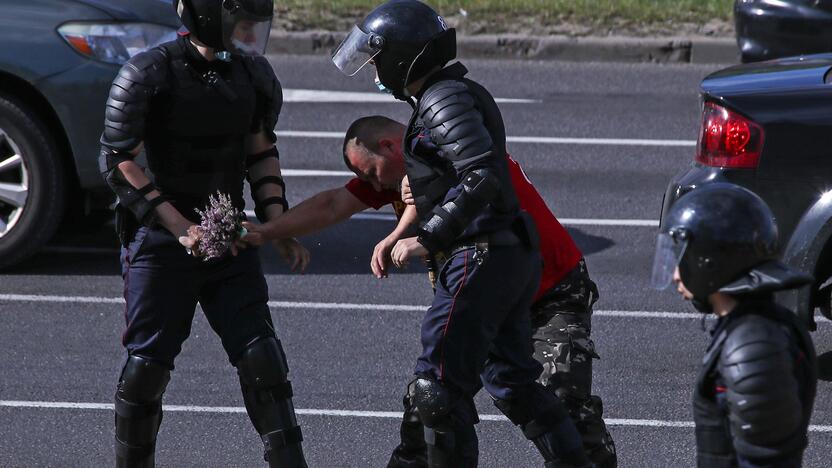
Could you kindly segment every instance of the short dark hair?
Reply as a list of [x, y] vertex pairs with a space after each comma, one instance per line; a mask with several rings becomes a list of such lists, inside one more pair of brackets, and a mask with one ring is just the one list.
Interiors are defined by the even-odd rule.
[[379, 149], [379, 140], [389, 135], [391, 131], [399, 131], [403, 125], [395, 120], [385, 116], [379, 115], [373, 115], [360, 118], [352, 122], [345, 135], [342, 150], [344, 161], [348, 168], [354, 172], [357, 172], [350, 162], [347, 156], [347, 149], [349, 145], [353, 140], [362, 146], [369, 152], [376, 153]]

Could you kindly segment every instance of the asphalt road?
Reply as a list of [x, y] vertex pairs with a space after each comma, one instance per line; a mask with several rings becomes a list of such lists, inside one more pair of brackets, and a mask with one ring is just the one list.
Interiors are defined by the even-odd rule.
[[[538, 138], [537, 143], [511, 143], [508, 147], [559, 217], [570, 220], [569, 229], [583, 250], [602, 295], [593, 324], [593, 336], [602, 359], [596, 363], [594, 389], [603, 399], [623, 467], [693, 467], [694, 445], [690, 406], [691, 388], [707, 338], [696, 315], [673, 294], [650, 291], [647, 285], [657, 218], [666, 181], [692, 159], [699, 114], [697, 82], [715, 67], [470, 61], [471, 74], [499, 97], [535, 101], [501, 104], [509, 136]], [[361, 218], [302, 240], [312, 251], [313, 263], [305, 276], [291, 275], [272, 250], [263, 250], [275, 322], [287, 353], [305, 438], [304, 447], [311, 467], [383, 467], [396, 440], [401, 397], [418, 351], [418, 323], [431, 294], [423, 270], [415, 265], [380, 282], [370, 276], [368, 266], [372, 246], [394, 226], [390, 220]], [[50, 249], [0, 277], [0, 467], [62, 466], [94, 467], [112, 465], [112, 413], [109, 407], [123, 356], [119, 341], [123, 325], [120, 276], [111, 226], [96, 226], [64, 233]], [[236, 376], [202, 314], [197, 314], [191, 337], [178, 360], [164, 403], [176, 406], [166, 413], [158, 441], [158, 466], [261, 466], [261, 444], [243, 411]], [[286, 102], [278, 131], [343, 132], [354, 118], [376, 112], [405, 120], [410, 109], [402, 103]], [[510, 423], [488, 416], [479, 426], [481, 467], [542, 467], [535, 450]], [[285, 89], [372, 92], [369, 79], [346, 79], [321, 57], [272, 58]], [[338, 138], [281, 137], [280, 146], [284, 169], [343, 171]], [[832, 433], [830, 384], [820, 383], [806, 466], [827, 466]], [[346, 176], [288, 177], [289, 199], [294, 203], [318, 191], [345, 183]], [[819, 353], [830, 350], [830, 324], [822, 323], [814, 336]], [[485, 396], [477, 400], [481, 415], [499, 415]], [[546, 142], [542, 138], [576, 138], [571, 144]]]

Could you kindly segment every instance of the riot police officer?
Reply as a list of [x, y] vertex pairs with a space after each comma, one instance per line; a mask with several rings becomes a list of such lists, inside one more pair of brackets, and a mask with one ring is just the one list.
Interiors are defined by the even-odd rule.
[[[136, 55], [123, 66], [110, 89], [100, 159], [101, 172], [117, 196], [117, 224], [122, 244], [122, 268], [126, 306], [126, 327], [122, 341], [128, 353], [115, 394], [115, 439], [117, 467], [154, 467], [155, 440], [162, 417], [161, 400], [182, 343], [188, 335], [198, 301], [238, 372], [247, 411], [265, 446], [265, 458], [272, 467], [306, 467], [301, 446], [302, 435], [295, 416], [285, 354], [275, 334], [267, 302], [268, 290], [255, 248], [208, 262], [189, 254], [177, 238], [198, 253], [198, 238], [188, 235], [199, 220], [194, 208], [204, 208], [209, 196], [218, 191], [228, 195], [238, 209], [244, 208], [243, 181], [248, 177], [258, 217], [264, 221], [275, 218], [287, 208], [273, 131], [282, 103], [281, 87], [269, 63], [262, 57], [271, 26], [274, 5], [271, 0], [174, 0], [174, 5], [186, 29], [173, 41]], [[144, 148], [151, 177], [133, 160]], [[281, 245], [297, 256], [304, 251], [293, 239]]]
[[537, 446], [549, 466], [588, 466], [579, 435], [561, 402], [536, 381], [543, 367], [532, 358], [531, 327], [528, 311], [539, 283], [541, 263], [534, 228], [527, 217], [521, 215], [508, 172], [503, 121], [492, 96], [480, 85], [465, 77], [467, 70], [461, 63], [445, 66], [456, 56], [455, 32], [428, 6], [417, 0], [393, 0], [380, 5], [356, 26], [333, 54], [333, 62], [344, 74], [353, 75], [370, 62], [376, 69], [378, 87], [411, 104], [414, 111], [404, 135], [405, 162], [419, 220], [418, 237], [401, 241], [395, 246], [407, 256], [423, 256], [442, 251], [449, 254], [439, 272], [434, 299], [423, 320], [421, 334], [423, 350], [415, 369], [416, 378], [410, 385], [411, 399], [425, 428], [430, 467], [471, 467], [477, 465], [476, 413], [472, 397], [482, 382], [497, 406]]
[[698, 311], [718, 316], [695, 387], [694, 405], [698, 466], [703, 468], [740, 467], [801, 467], [816, 387], [816, 358], [812, 342], [805, 327], [792, 312], [774, 302], [772, 293], [810, 283], [812, 278], [777, 261], [778, 235], [772, 212], [760, 198], [744, 188], [724, 183], [713, 183], [682, 196], [672, 207], [665, 219], [658, 239], [653, 278], [653, 286], [663, 290], [673, 281], [684, 298], [692, 301]]

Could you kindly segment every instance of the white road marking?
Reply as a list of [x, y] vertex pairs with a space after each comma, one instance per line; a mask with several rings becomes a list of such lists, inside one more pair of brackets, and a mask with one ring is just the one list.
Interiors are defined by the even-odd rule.
[[[402, 103], [390, 95], [379, 92], [358, 92], [323, 90], [297, 89], [283, 89], [283, 101], [293, 103], [391, 103], [389, 104]], [[495, 98], [495, 102], [509, 104], [528, 104], [541, 103], [541, 100], [535, 99]]]
[[355, 177], [354, 173], [347, 171], [317, 170], [282, 169], [280, 174], [284, 177]]
[[64, 246], [46, 246], [40, 250], [40, 252], [54, 254], [73, 254], [96, 255], [115, 255], [121, 251], [117, 248], [106, 248], [86, 247]]
[[559, 222], [563, 225], [568, 226], [609, 226], [632, 227], [659, 227], [660, 224], [659, 220], [641, 219], [595, 219], [573, 218], [559, 218]]
[[[692, 140], [634, 139], [594, 138], [552, 137], [520, 136], [507, 136], [506, 143], [549, 144], [581, 145], [620, 146], [678, 147], [696, 147], [696, 141]], [[275, 131], [277, 137], [292, 138], [331, 139], [344, 139], [344, 132], [310, 131]]]
[[[355, 303], [312, 302], [277, 301], [268, 301], [269, 307], [277, 309], [330, 310], [356, 310], [394, 312], [424, 312], [429, 305], [377, 304]], [[7, 294], [0, 294], [0, 302], [39, 302], [93, 304], [123, 304], [125, 299], [118, 297], [80, 296]], [[594, 310], [593, 315], [599, 317], [609, 317], [643, 319], [680, 319], [684, 320], [701, 319], [703, 315], [693, 312], [643, 311], [605, 310]], [[823, 317], [815, 317], [820, 323], [832, 323]]]
[[[558, 218], [559, 222], [565, 226], [603, 226], [626, 227], [657, 227], [661, 224], [658, 220], [640, 219], [598, 219], [576, 218]], [[371, 213], [359, 213], [351, 217], [352, 219], [361, 220], [388, 221], [397, 221], [395, 214], [383, 213]], [[254, 215], [254, 210], [247, 210], [245, 214], [253, 219]]]
[[[113, 412], [113, 404], [101, 403], [26, 401], [0, 400], [0, 407], [32, 409], [104, 410]], [[323, 409], [296, 409], [297, 415], [347, 417], [397, 419], [402, 419], [402, 412], [390, 411], [366, 411]], [[693, 421], [681, 421], [646, 419], [627, 419], [605, 418], [606, 424], [611, 426], [632, 427], [694, 428]], [[163, 410], [172, 412], [223, 414], [246, 414], [245, 407], [221, 407], [178, 405], [164, 405]], [[496, 414], [485, 414], [479, 416], [482, 421], [509, 422], [505, 416]], [[811, 425], [808, 430], [815, 432], [827, 433], [832, 431], [832, 425]]]

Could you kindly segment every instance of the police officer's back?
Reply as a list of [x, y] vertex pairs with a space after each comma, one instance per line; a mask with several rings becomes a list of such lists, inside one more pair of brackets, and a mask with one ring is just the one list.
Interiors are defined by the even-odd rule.
[[812, 278], [792, 269], [776, 260], [778, 236], [772, 213], [761, 199], [747, 190], [733, 185], [720, 183], [698, 189], [680, 198], [668, 214], [658, 241], [653, 281], [660, 290], [669, 284], [672, 276], [678, 289], [700, 312], [718, 315], [695, 387], [694, 398], [698, 466], [707, 468], [775, 466], [796, 467], [801, 465], [816, 388], [816, 359], [812, 342], [805, 327], [794, 313], [774, 302], [773, 292], [805, 285]]

